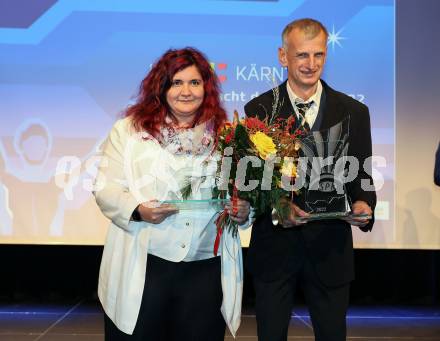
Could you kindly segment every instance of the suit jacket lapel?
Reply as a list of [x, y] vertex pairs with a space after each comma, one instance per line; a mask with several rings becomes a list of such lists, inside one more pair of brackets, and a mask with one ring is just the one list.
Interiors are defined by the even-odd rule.
[[[347, 114], [345, 106], [341, 102], [338, 98], [337, 93], [331, 88], [323, 81], [321, 80], [323, 87], [323, 91], [325, 91], [325, 100], [324, 107], [322, 113], [322, 119], [321, 124], [319, 128], [320, 130], [327, 129], [331, 127], [346, 118]], [[321, 113], [321, 107], [320, 110]]]
[[279, 86], [279, 94], [280, 104], [278, 117], [281, 118], [286, 119], [290, 117], [290, 116], [294, 114], [294, 110], [289, 97], [287, 90], [287, 81], [286, 81]]
[[311, 126], [311, 131], [318, 131], [321, 129], [323, 118], [324, 113], [324, 109], [326, 105], [326, 92], [323, 90], [321, 94], [320, 103], [320, 105], [318, 109], [318, 113], [314, 123], [312, 127]]

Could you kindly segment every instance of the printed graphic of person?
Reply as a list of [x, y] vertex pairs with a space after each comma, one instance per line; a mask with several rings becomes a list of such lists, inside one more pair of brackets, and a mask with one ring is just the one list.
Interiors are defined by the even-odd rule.
[[4, 188], [0, 190], [0, 212], [6, 212], [12, 221], [12, 228], [2, 228], [2, 234], [26, 238], [49, 235], [49, 229], [58, 230], [62, 229], [62, 219], [53, 219], [60, 216], [57, 211], [59, 207], [58, 203], [60, 190], [55, 184], [52, 170], [48, 166], [48, 162], [52, 149], [52, 135], [46, 124], [38, 118], [24, 120], [17, 129], [13, 141], [14, 150], [18, 158], [8, 157], [5, 147], [0, 142], [0, 149], [3, 163], [0, 172], [0, 178]]

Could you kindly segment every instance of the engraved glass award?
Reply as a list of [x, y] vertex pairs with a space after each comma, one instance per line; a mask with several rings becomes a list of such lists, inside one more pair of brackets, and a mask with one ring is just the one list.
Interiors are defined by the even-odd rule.
[[294, 203], [311, 215], [305, 218], [297, 218], [297, 220], [304, 220], [308, 221], [326, 219], [336, 219], [351, 216], [350, 207], [345, 184], [350, 180], [352, 174], [348, 174], [350, 167], [348, 167], [351, 159], [348, 157], [349, 118], [348, 118], [325, 130], [317, 131], [312, 131], [301, 140], [300, 158], [299, 162], [297, 179], [303, 185], [298, 195], [294, 197]]

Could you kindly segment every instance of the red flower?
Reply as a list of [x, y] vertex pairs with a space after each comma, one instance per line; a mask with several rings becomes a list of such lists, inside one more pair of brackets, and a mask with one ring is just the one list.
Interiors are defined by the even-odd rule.
[[232, 129], [229, 134], [225, 137], [225, 143], [228, 144], [231, 142], [234, 136], [234, 130]]
[[286, 125], [286, 130], [289, 131], [294, 127], [295, 122], [296, 118], [295, 115], [291, 115], [287, 120]]
[[267, 132], [268, 130], [268, 128], [264, 122], [255, 117], [249, 117], [251, 118], [246, 118], [244, 123], [245, 123], [246, 128], [251, 129], [256, 129], [260, 131]]

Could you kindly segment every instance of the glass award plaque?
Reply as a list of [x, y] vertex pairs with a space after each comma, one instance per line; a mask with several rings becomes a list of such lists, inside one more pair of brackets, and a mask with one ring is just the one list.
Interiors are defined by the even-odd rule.
[[174, 206], [180, 210], [198, 210], [213, 209], [217, 211], [222, 211], [227, 203], [231, 200], [228, 199], [203, 199], [199, 200], [167, 200], [160, 202], [163, 204], [169, 204]]

